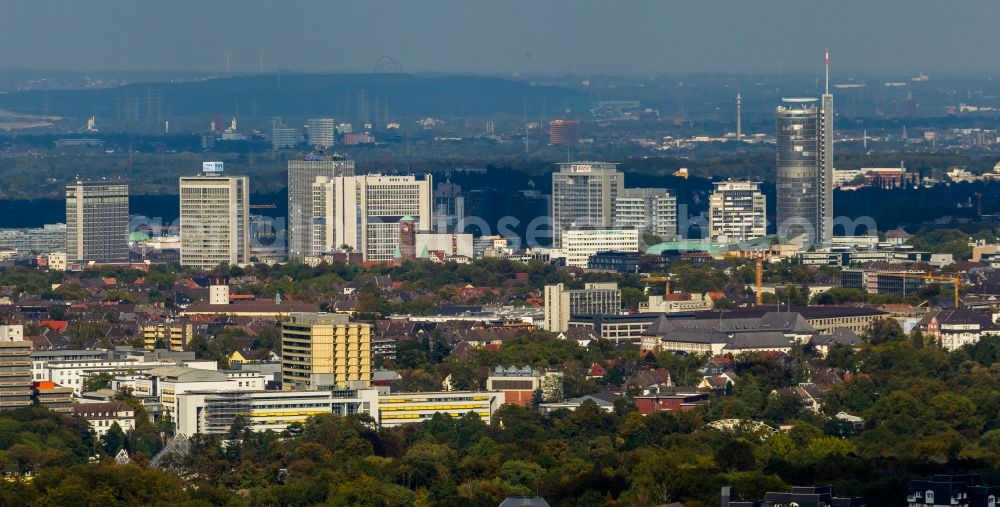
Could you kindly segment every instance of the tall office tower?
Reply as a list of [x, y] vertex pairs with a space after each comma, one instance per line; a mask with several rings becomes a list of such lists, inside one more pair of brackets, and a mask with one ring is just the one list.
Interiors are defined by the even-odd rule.
[[433, 183], [431, 175], [427, 175], [421, 180], [412, 175], [406, 176], [388, 176], [372, 174], [360, 176], [327, 178], [323, 176], [317, 177], [313, 187], [313, 232], [312, 255], [317, 256], [326, 251], [337, 250], [345, 246], [354, 252], [362, 252], [364, 260], [385, 261], [396, 259], [400, 244], [400, 222], [404, 217], [411, 216], [419, 231], [429, 230], [433, 222], [432, 203], [432, 193]]
[[827, 90], [823, 95], [821, 107], [815, 105], [816, 99], [783, 99], [784, 105], [777, 107], [776, 157], [777, 179], [777, 225], [779, 234], [787, 237], [808, 234], [807, 247], [815, 243], [825, 244], [831, 242], [833, 226], [833, 128], [833, 98], [829, 91], [827, 70]]
[[319, 175], [330, 179], [342, 176], [355, 176], [355, 162], [341, 155], [333, 155], [310, 155], [288, 162], [288, 181], [287, 185], [288, 201], [288, 256], [292, 259], [300, 259], [313, 254], [312, 241], [312, 186]]
[[615, 209], [614, 227], [620, 229], [635, 229], [653, 234], [665, 239], [673, 239], [676, 235], [677, 219], [676, 198], [669, 190], [660, 188], [634, 188], [625, 190], [616, 198]]
[[341, 388], [361, 388], [370, 386], [372, 377], [371, 325], [366, 323], [351, 323], [347, 315], [324, 313], [292, 313], [282, 326], [281, 372], [283, 390], [303, 389], [314, 390], [335, 386]]
[[544, 317], [543, 326], [545, 330], [552, 332], [563, 332], [567, 330], [570, 317], [576, 315], [613, 315], [621, 313], [621, 292], [616, 283], [586, 283], [584, 289], [566, 290], [563, 284], [548, 285], [544, 286]]
[[0, 411], [18, 408], [31, 405], [32, 388], [31, 357], [32, 342], [23, 339], [23, 327], [19, 325], [0, 324]]
[[297, 146], [299, 139], [299, 135], [297, 129], [287, 126], [281, 118], [276, 117], [272, 120], [271, 137], [272, 145], [274, 149], [287, 148]]
[[549, 124], [549, 145], [573, 145], [579, 143], [580, 131], [580, 122], [573, 120], [552, 120]]
[[714, 183], [714, 191], [709, 200], [709, 235], [712, 240], [724, 242], [748, 241], [766, 235], [766, 197], [760, 190], [760, 182], [725, 181]]
[[313, 118], [306, 121], [306, 131], [309, 145], [319, 149], [326, 149], [334, 146], [335, 126], [334, 119], [330, 118]]
[[434, 230], [441, 233], [462, 232], [455, 230], [456, 226], [465, 216], [465, 202], [461, 186], [448, 181], [437, 183], [434, 193], [433, 212], [435, 219], [433, 226]]
[[72, 261], [122, 262], [129, 261], [128, 233], [129, 209], [129, 196], [128, 185], [123, 183], [78, 181], [66, 186], [66, 244], [67, 260]]
[[560, 248], [562, 233], [566, 230], [585, 228], [607, 229], [613, 226], [616, 199], [624, 191], [624, 175], [617, 171], [616, 164], [600, 162], [571, 162], [559, 164], [560, 169], [552, 175], [552, 196], [551, 211], [553, 234], [553, 248]]
[[225, 176], [209, 174], [199, 176], [181, 177], [179, 181], [180, 191], [180, 233], [181, 239], [180, 264], [209, 270], [223, 263], [242, 266], [250, 261], [249, 233], [249, 193], [248, 178], [244, 176]]

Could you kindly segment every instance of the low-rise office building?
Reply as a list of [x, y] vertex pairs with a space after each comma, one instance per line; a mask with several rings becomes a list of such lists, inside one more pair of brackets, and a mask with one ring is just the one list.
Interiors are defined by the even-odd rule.
[[55, 383], [46, 381], [32, 383], [32, 400], [34, 404], [47, 408], [55, 412], [64, 413], [68, 413], [72, 411], [73, 405], [73, 392], [72, 388], [56, 386]]
[[649, 296], [647, 302], [639, 304], [639, 313], [654, 313], [658, 314], [703, 311], [711, 310], [713, 307], [713, 300], [706, 294], [673, 293], [663, 296]]
[[762, 500], [753, 500], [741, 499], [734, 487], [727, 486], [722, 488], [720, 507], [782, 507], [787, 506], [810, 507], [866, 507], [865, 499], [858, 497], [838, 497], [834, 496], [832, 487], [828, 485], [819, 485], [815, 486], [793, 486], [790, 491], [766, 492]]
[[[847, 328], [858, 334], [864, 333], [875, 321], [890, 316], [887, 312], [870, 307], [850, 306], [818, 305], [814, 306], [793, 306], [789, 308], [782, 307], [783, 311], [800, 314], [812, 328], [821, 333], [828, 333], [838, 328]], [[762, 318], [765, 314], [774, 312], [776, 308], [769, 306], [740, 308], [723, 312], [725, 318]], [[719, 312], [694, 312], [684, 317], [698, 319], [719, 319]]]
[[979, 342], [982, 337], [990, 334], [1000, 336], [1000, 325], [994, 323], [990, 314], [964, 309], [932, 310], [918, 325], [925, 333], [929, 337], [933, 338], [943, 348], [947, 350], [956, 350], [968, 345], [972, 345]]
[[917, 251], [905, 246], [899, 246], [891, 247], [887, 245], [885, 247], [861, 248], [835, 247], [806, 252], [800, 252], [796, 255], [801, 264], [806, 265], [846, 266], [861, 265], [878, 262], [901, 263], [925, 263], [935, 267], [942, 267], [953, 263], [955, 258], [950, 254], [934, 254], [923, 251]]
[[995, 507], [1000, 499], [1000, 486], [985, 485], [978, 474], [963, 474], [959, 475], [936, 475], [930, 480], [912, 480], [908, 483], [906, 502], [907, 507]]
[[124, 403], [116, 401], [101, 403], [85, 403], [77, 404], [72, 407], [72, 415], [86, 420], [89, 425], [98, 437], [104, 437], [116, 423], [125, 434], [135, 428], [135, 410]]
[[625, 252], [639, 252], [639, 245], [640, 231], [636, 229], [577, 229], [564, 231], [561, 240], [560, 255], [566, 259], [566, 266], [584, 268], [588, 268], [588, 258], [600, 252], [616, 251]]
[[621, 292], [618, 288], [616, 283], [586, 283], [583, 289], [566, 289], [563, 284], [547, 285], [544, 289], [544, 329], [551, 332], [562, 332], [567, 330], [570, 317], [577, 315], [602, 315], [617, 314], [621, 312]]
[[692, 354], [707, 354], [716, 355], [747, 352], [789, 352], [794, 343], [807, 343], [816, 332], [799, 313], [771, 312], [759, 318], [672, 319], [661, 316], [642, 334], [642, 350], [682, 352]]
[[547, 402], [560, 401], [563, 396], [563, 373], [556, 371], [545, 371], [535, 370], [530, 367], [520, 368], [513, 367], [507, 368], [498, 366], [487, 378], [486, 391], [501, 391], [504, 395], [505, 403], [523, 406], [530, 406], [536, 391], [540, 393], [541, 400]]
[[220, 434], [228, 433], [238, 415], [246, 427], [254, 431], [282, 431], [292, 424], [305, 422], [309, 417], [331, 413], [343, 416], [358, 414], [370, 415], [381, 426], [390, 427], [427, 420], [440, 413], [453, 417], [461, 417], [471, 412], [476, 414], [489, 424], [493, 414], [504, 402], [504, 392], [469, 392], [461, 391], [406, 393], [381, 393], [376, 387], [352, 390], [281, 391], [192, 390], [177, 395], [176, 428], [178, 433], [190, 436], [197, 433]]
[[189, 391], [210, 389], [251, 391], [264, 389], [267, 380], [257, 372], [235, 370], [219, 371], [172, 365], [155, 368], [139, 374], [127, 374], [115, 377], [112, 388], [129, 390], [136, 396], [142, 398], [155, 398], [161, 403], [165, 412], [176, 413], [178, 395]]
[[639, 343], [644, 332], [660, 314], [644, 313], [626, 315], [602, 314], [577, 315], [570, 318], [568, 324], [568, 329], [577, 328], [583, 328], [594, 331], [599, 338], [610, 340], [616, 343]]
[[309, 417], [321, 414], [331, 413], [334, 400], [333, 393], [329, 391], [193, 390], [177, 395], [176, 429], [178, 433], [190, 436], [198, 433], [207, 434], [224, 434], [229, 432], [238, 417], [242, 418], [242, 424], [254, 431], [282, 431], [292, 424], [305, 422]]
[[490, 424], [493, 414], [505, 401], [504, 392], [467, 392], [451, 391], [447, 392], [394, 393], [379, 396], [378, 417], [379, 424], [384, 427], [392, 427], [404, 424], [419, 422], [432, 418], [436, 412], [455, 417], [461, 417], [471, 412], [477, 414], [486, 424]]

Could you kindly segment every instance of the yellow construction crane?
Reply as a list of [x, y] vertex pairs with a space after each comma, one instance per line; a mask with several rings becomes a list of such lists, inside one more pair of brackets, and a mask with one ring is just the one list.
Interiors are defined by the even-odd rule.
[[761, 306], [763, 303], [763, 294], [762, 290], [763, 286], [763, 255], [759, 255], [755, 257], [755, 302], [757, 306]]
[[755, 305], [760, 307], [763, 303], [763, 264], [767, 256], [767, 252], [758, 250], [752, 251], [744, 251], [729, 256], [729, 258], [738, 259], [753, 259], [755, 263]]
[[646, 284], [659, 283], [663, 283], [665, 290], [664, 294], [668, 296], [671, 292], [670, 281], [670, 276], [646, 276], [640, 280]]
[[959, 307], [959, 292], [960, 282], [957, 274], [952, 276], [943, 276], [933, 275], [929, 273], [925, 274], [907, 273], [887, 273], [878, 275], [881, 276], [903, 278], [910, 278], [927, 280], [932, 281], [936, 281], [949, 282], [953, 284], [954, 292], [954, 305], [957, 310]]

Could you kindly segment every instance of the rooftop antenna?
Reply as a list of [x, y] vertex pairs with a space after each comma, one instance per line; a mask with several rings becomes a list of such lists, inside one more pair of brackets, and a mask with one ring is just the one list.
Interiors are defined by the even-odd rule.
[[830, 95], [829, 88], [829, 49], [827, 46], [825, 54], [825, 95]]
[[736, 136], [737, 142], [742, 141], [741, 116], [741, 93], [738, 87], [738, 91], [736, 99], [737, 118], [736, 119]]

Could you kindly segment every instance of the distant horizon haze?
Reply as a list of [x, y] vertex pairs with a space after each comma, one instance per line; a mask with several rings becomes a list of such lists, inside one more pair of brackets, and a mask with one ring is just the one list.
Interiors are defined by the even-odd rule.
[[832, 83], [850, 74], [989, 73], [1000, 71], [993, 38], [995, 20], [1000, 19], [1000, 2], [977, 0], [956, 3], [891, 0], [872, 2], [849, 0], [824, 3], [784, 1], [656, 1], [604, 2], [596, 0], [478, 2], [382, 0], [347, 3], [307, 0], [277, 3], [261, 0], [174, 1], [128, 0], [54, 0], [8, 4], [0, 21], [0, 68], [65, 69], [88, 71], [141, 70], [186, 70], [221, 73], [230, 72], [371, 72], [376, 69], [419, 73], [514, 75], [598, 75], [659, 76], [705, 73], [822, 76], [824, 48], [830, 47]]

